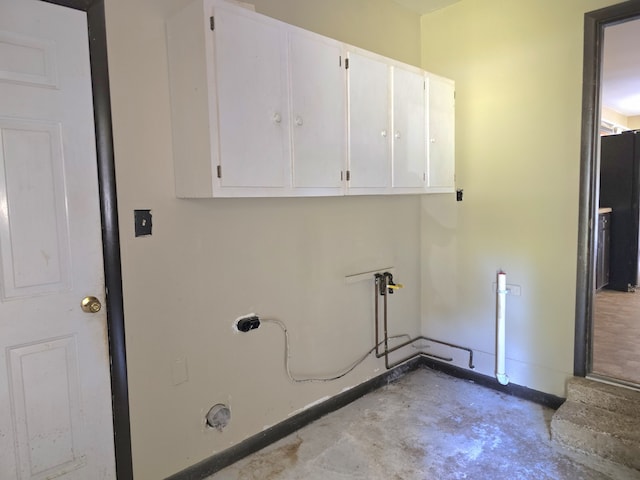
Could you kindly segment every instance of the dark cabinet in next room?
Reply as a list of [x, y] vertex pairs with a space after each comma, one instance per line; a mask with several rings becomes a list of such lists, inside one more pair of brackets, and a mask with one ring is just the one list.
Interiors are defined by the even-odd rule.
[[599, 207], [608, 207], [612, 209], [610, 216], [609, 281], [607, 288], [623, 291], [634, 291], [638, 284], [639, 262], [640, 184], [640, 140], [639, 131], [630, 131], [615, 135], [601, 137], [600, 197]]

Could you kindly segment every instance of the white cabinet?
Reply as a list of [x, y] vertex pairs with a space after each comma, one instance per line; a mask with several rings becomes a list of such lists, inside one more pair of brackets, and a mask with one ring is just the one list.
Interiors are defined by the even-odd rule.
[[394, 193], [423, 193], [426, 185], [427, 154], [426, 139], [426, 79], [423, 71], [395, 66], [393, 70], [393, 86], [392, 93], [393, 115], [393, 126], [392, 185]]
[[428, 154], [427, 191], [431, 193], [449, 193], [455, 191], [455, 85], [452, 80], [428, 73]]
[[194, 0], [167, 21], [175, 183], [177, 197], [246, 197], [453, 192], [453, 82], [427, 73], [419, 69], [281, 22], [223, 0]]
[[426, 134], [426, 85], [425, 72], [417, 68], [401, 64], [376, 55], [351, 49], [349, 53], [348, 81], [349, 85], [349, 175], [347, 194], [425, 193], [426, 184], [427, 159]]
[[205, 1], [191, 2], [167, 21], [168, 52], [171, 99], [174, 167], [176, 195], [180, 197], [250, 196], [288, 195], [290, 181], [288, 109], [286, 63], [286, 35], [276, 21], [263, 20], [253, 12], [222, 2]]
[[349, 67], [348, 72], [349, 94], [349, 164], [348, 194], [366, 194], [387, 193], [390, 186], [390, 131], [391, 127], [389, 94], [390, 88], [390, 69], [388, 64], [376, 56], [349, 51]]
[[291, 84], [291, 120], [293, 155], [293, 172], [292, 186], [296, 195], [342, 195], [344, 187], [343, 175], [346, 162], [347, 129], [346, 80], [343, 45], [336, 41], [296, 28], [289, 31], [289, 61]]
[[211, 197], [321, 195], [342, 195], [344, 190], [343, 176], [346, 163], [346, 70], [344, 64], [343, 43], [303, 30], [224, 1], [200, 0], [192, 3], [167, 21], [176, 193], [178, 197]]
[[230, 193], [242, 195], [242, 189], [268, 189], [285, 190], [290, 183], [289, 152], [289, 114], [287, 94], [286, 59], [286, 35], [278, 23], [259, 20], [254, 13], [240, 8], [229, 9], [220, 7], [214, 11], [215, 27], [213, 32], [215, 81], [215, 93], [218, 109], [218, 125], [217, 146], [219, 150], [220, 182], [214, 182], [214, 195], [230, 188]]

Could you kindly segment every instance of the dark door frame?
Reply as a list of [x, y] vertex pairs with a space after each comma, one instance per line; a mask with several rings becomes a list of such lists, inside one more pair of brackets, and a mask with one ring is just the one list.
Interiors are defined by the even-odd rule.
[[133, 480], [133, 475], [125, 343], [124, 314], [122, 292], [122, 280], [113, 142], [107, 52], [104, 0], [42, 0], [47, 2], [86, 12], [87, 16], [96, 142], [103, 249], [106, 297], [108, 337], [111, 365], [111, 379], [116, 475], [119, 480]]
[[595, 270], [595, 252], [597, 229], [597, 207], [600, 163], [600, 140], [599, 133], [603, 44], [605, 27], [620, 23], [640, 17], [640, 0], [630, 0], [625, 2], [586, 13], [584, 19], [583, 87], [579, 216], [577, 275], [575, 332], [574, 349], [574, 375], [583, 377], [591, 373], [592, 361], [593, 298]]

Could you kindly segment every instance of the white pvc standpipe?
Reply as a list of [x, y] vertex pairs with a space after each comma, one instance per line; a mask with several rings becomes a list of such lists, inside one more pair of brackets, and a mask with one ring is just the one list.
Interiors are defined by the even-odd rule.
[[506, 308], [506, 297], [507, 293], [506, 280], [506, 274], [500, 270], [497, 279], [497, 287], [496, 338], [496, 378], [500, 384], [505, 385], [509, 384], [509, 379], [505, 372], [505, 330]]

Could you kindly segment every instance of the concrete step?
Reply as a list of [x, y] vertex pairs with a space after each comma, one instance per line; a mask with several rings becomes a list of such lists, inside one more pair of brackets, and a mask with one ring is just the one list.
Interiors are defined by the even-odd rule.
[[634, 417], [640, 417], [640, 391], [577, 377], [575, 377], [569, 380], [567, 387], [567, 400], [595, 406], [613, 412]]
[[551, 422], [551, 438], [564, 446], [578, 450], [588, 454], [596, 455], [608, 460], [640, 471], [640, 417], [622, 414], [594, 405], [568, 399], [555, 413]]

